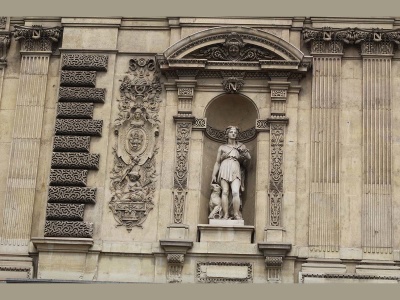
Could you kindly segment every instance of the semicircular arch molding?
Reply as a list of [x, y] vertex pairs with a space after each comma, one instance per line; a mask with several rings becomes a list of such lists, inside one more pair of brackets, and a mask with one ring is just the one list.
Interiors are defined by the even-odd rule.
[[205, 30], [198, 32], [183, 39], [170, 47], [163, 53], [166, 58], [183, 58], [189, 54], [200, 48], [214, 44], [220, 43], [224, 43], [231, 33], [234, 32], [240, 35], [245, 43], [253, 44], [274, 52], [278, 55], [286, 60], [297, 60], [301, 61], [305, 55], [300, 50], [290, 43], [275, 35], [261, 30], [248, 27], [238, 26], [230, 26], [228, 27], [218, 27]]

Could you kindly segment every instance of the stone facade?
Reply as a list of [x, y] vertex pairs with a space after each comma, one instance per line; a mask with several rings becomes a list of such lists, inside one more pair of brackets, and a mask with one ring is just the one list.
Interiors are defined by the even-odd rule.
[[[24, 18], [1, 17], [0, 30], [0, 262], [0, 280], [49, 280], [169, 283], [235, 283], [400, 282], [400, 104], [396, 99], [400, 97], [400, 18], [320, 18], [316, 17], [256, 18], [198, 18], [180, 17], [158, 18]], [[251, 159], [242, 178], [245, 188], [240, 194], [243, 220], [221, 220], [217, 207], [210, 218], [209, 202], [218, 204], [219, 189], [213, 197], [210, 185], [218, 148], [226, 142], [225, 128], [230, 125], [239, 126], [237, 141], [246, 145]]]

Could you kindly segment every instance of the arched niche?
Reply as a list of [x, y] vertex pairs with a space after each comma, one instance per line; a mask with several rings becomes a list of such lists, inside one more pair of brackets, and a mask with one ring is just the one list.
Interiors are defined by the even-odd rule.
[[[207, 125], [215, 129], [223, 131], [227, 126], [232, 125], [238, 126], [241, 131], [250, 129], [255, 126], [256, 119], [259, 117], [259, 112], [254, 102], [247, 97], [241, 94], [222, 94], [211, 100], [205, 110], [204, 117], [207, 118]], [[208, 224], [209, 202], [211, 192], [210, 185], [213, 168], [215, 163], [218, 149], [222, 142], [218, 142], [204, 135], [201, 191], [199, 218], [199, 224]], [[257, 150], [257, 144], [256, 137], [250, 141], [244, 143], [250, 152], [252, 158], [246, 172], [245, 185], [245, 190], [241, 196], [243, 205], [243, 216], [245, 225], [254, 225], [255, 209], [255, 194]]]

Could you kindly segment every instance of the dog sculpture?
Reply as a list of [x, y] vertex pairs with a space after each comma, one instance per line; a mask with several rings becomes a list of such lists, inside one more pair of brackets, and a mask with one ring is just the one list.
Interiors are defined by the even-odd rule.
[[211, 194], [209, 204], [210, 213], [208, 217], [210, 219], [218, 219], [222, 218], [222, 214], [221, 197], [221, 189], [220, 185], [213, 183], [211, 186], [212, 193]]

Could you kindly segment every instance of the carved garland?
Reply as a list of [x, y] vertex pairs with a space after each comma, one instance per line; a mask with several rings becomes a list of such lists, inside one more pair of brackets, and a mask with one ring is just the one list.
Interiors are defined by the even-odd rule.
[[283, 195], [283, 172], [282, 168], [283, 164], [283, 155], [284, 133], [285, 124], [276, 124], [272, 123], [270, 126], [271, 146], [270, 145], [271, 153], [271, 160], [270, 183], [269, 189], [270, 205], [270, 226], [280, 226], [281, 222], [281, 210]]
[[[223, 130], [216, 129], [210, 126], [211, 125], [206, 125], [206, 129], [205, 132], [206, 136], [212, 140], [216, 141], [220, 143], [225, 143], [226, 141], [225, 131]], [[249, 142], [255, 138], [257, 134], [256, 129], [255, 127], [250, 127], [252, 128], [242, 131], [240, 131], [238, 135], [237, 140], [243, 143]]]
[[111, 175], [111, 183], [110, 188], [112, 195], [109, 205], [118, 226], [125, 226], [129, 232], [135, 227], [141, 227], [143, 223], [154, 206], [153, 200], [155, 189], [155, 179], [156, 175], [155, 162], [156, 147], [158, 134], [159, 112], [161, 85], [158, 71], [156, 71], [154, 59], [134, 58], [129, 61], [129, 74], [123, 78], [120, 88], [119, 111], [115, 124], [116, 144], [113, 150], [114, 158], [114, 165]]

